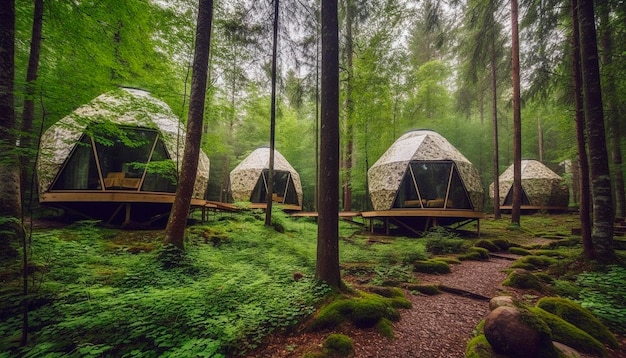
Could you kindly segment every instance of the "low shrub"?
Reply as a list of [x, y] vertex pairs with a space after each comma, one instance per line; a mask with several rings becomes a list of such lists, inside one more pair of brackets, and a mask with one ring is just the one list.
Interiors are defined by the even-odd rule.
[[490, 252], [496, 252], [500, 251], [500, 248], [491, 241], [482, 239], [482, 240], [477, 241], [474, 245], [476, 247], [484, 248]]
[[418, 272], [433, 274], [444, 274], [452, 272], [449, 266], [446, 262], [438, 260], [430, 259], [428, 260], [424, 260], [416, 261], [413, 266], [413, 271]]
[[552, 333], [553, 340], [564, 344], [582, 352], [595, 354], [602, 356], [606, 356], [606, 350], [603, 344], [584, 331], [559, 317], [538, 307], [532, 307], [528, 309], [540, 318], [548, 325]]
[[568, 299], [557, 297], [545, 297], [536, 302], [538, 307], [561, 318], [579, 328], [598, 340], [613, 347], [618, 347], [618, 343], [615, 337], [600, 320], [589, 311], [578, 304]]
[[432, 238], [427, 240], [426, 245], [426, 250], [431, 253], [435, 255], [456, 254], [461, 253], [465, 251], [465, 241], [461, 239], [439, 238]]
[[352, 339], [348, 336], [341, 334], [332, 334], [327, 337], [323, 344], [323, 348], [327, 351], [328, 354], [342, 357], [346, 357], [350, 355], [354, 348]]

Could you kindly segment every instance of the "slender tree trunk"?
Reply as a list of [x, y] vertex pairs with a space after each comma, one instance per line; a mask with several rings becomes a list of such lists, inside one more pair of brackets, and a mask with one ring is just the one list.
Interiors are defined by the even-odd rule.
[[338, 239], [339, 169], [339, 52], [337, 0], [322, 0], [322, 54], [321, 109], [321, 151], [318, 230], [317, 245], [316, 279], [325, 282], [332, 287], [338, 288], [341, 286]]
[[616, 83], [615, 72], [613, 68], [613, 52], [612, 29], [609, 12], [610, 12], [610, 7], [608, 2], [603, 2], [599, 7], [599, 21], [600, 41], [602, 49], [602, 63], [604, 70], [604, 79], [605, 107], [607, 111], [606, 115], [609, 128], [608, 132], [610, 141], [610, 146], [612, 165], [611, 175], [614, 188], [615, 210], [615, 216], [618, 218], [624, 218], [626, 201], [624, 184], [623, 163], [621, 149], [621, 141], [623, 134], [621, 133], [620, 118], [621, 115], [619, 107], [618, 92]]
[[493, 134], [493, 143], [494, 147], [493, 158], [494, 192], [493, 195], [494, 215], [495, 219], [501, 219], [499, 186], [499, 151], [498, 128], [498, 122], [497, 91], [497, 70], [496, 57], [494, 43], [491, 41], [490, 52], [491, 50], [490, 58], [491, 76], [492, 98], [492, 112]]
[[[16, 140], [15, 131], [17, 126], [14, 108], [14, 75], [15, 31], [15, 7], [14, 0], [0, 0], [0, 153], [2, 153], [0, 160], [0, 217], [9, 217], [20, 218], [22, 210], [21, 205], [19, 160], [15, 146]], [[5, 239], [0, 240], [1, 249], [7, 249]], [[14, 250], [9, 250], [14, 254]]]
[[522, 193], [521, 178], [521, 107], [519, 53], [519, 40], [518, 17], [518, 4], [517, 0], [511, 0], [511, 20], [512, 42], [512, 72], [513, 94], [513, 151], [514, 177], [512, 197], [512, 211], [511, 220], [513, 224], [521, 225], [520, 224]]
[[23, 189], [28, 187], [29, 170], [31, 166], [29, 164], [30, 160], [35, 158], [36, 154], [31, 149], [31, 140], [33, 137], [32, 132], [34, 117], [35, 92], [39, 63], [42, 34], [43, 13], [44, 5], [43, 0], [34, 0], [34, 6], [33, 21], [30, 48], [29, 58], [26, 79], [25, 97], [24, 101], [21, 126], [20, 145], [22, 148], [20, 159], [21, 167], [21, 184]]
[[271, 226], [272, 210], [273, 199], [274, 165], [275, 133], [276, 109], [276, 88], [277, 66], [277, 50], [279, 11], [279, 0], [274, 0], [274, 12], [273, 35], [272, 69], [271, 90], [271, 103], [270, 126], [270, 151], [268, 177], [267, 186], [268, 190], [265, 223], [266, 226]]
[[587, 259], [595, 259], [595, 252], [591, 236], [590, 198], [589, 167], [587, 155], [585, 135], [585, 123], [582, 100], [582, 80], [580, 70], [581, 66], [580, 61], [580, 46], [578, 22], [578, 0], [571, 0], [573, 26], [572, 35], [572, 58], [573, 62], [572, 71], [574, 88], [573, 92], [575, 112], [576, 131], [577, 135], [578, 159], [579, 202], [579, 212], [581, 224], [581, 232], [584, 254]]
[[596, 259], [602, 262], [613, 262], [615, 258], [613, 243], [614, 215], [610, 176], [606, 143], [601, 90], [594, 13], [594, 5], [592, 0], [579, 0], [578, 7], [581, 54], [581, 61], [585, 119], [589, 151], [593, 213], [592, 239], [596, 255]]
[[353, 165], [354, 137], [353, 115], [354, 111], [353, 90], [353, 73], [354, 69], [353, 62], [353, 26], [355, 5], [353, 0], [345, 0], [346, 6], [346, 54], [347, 76], [346, 86], [345, 115], [346, 136], [344, 157], [343, 184], [343, 207], [344, 211], [352, 211], [352, 191], [351, 182]]
[[202, 132], [202, 125], [204, 112], [211, 34], [213, 11], [213, 0], [199, 0], [199, 7], [196, 32], [196, 38], [190, 99], [185, 146], [183, 156], [183, 161], [175, 198], [172, 209], [165, 231], [165, 243], [173, 245], [180, 249], [184, 249], [184, 236], [194, 185], [196, 179]]

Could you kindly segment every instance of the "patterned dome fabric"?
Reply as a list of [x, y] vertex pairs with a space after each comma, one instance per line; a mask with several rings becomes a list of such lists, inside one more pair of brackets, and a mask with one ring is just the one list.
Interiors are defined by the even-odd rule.
[[[569, 192], [564, 179], [539, 161], [533, 160], [522, 160], [521, 167], [521, 174], [522, 188], [529, 202], [529, 205], [536, 206], [556, 206], [567, 207], [569, 202]], [[499, 187], [500, 205], [505, 205], [505, 201], [513, 185], [514, 166], [510, 165], [499, 177]], [[489, 187], [489, 195], [493, 200], [494, 194], [494, 185], [492, 182]]]
[[441, 135], [431, 130], [415, 130], [407, 133], [398, 138], [368, 171], [368, 187], [374, 210], [390, 210], [393, 206], [394, 202], [410, 163], [420, 162], [426, 164], [430, 162], [452, 161], [456, 166], [462, 182], [469, 196], [474, 211], [482, 211], [483, 201], [483, 190], [478, 172], [471, 162]]
[[[257, 148], [237, 165], [230, 173], [230, 188], [234, 201], [249, 201], [253, 191], [263, 171], [269, 169], [269, 162], [270, 148]], [[298, 173], [285, 158], [282, 154], [274, 149], [274, 170], [289, 172], [298, 198], [298, 204], [302, 206], [303, 192], [300, 177]]]
[[[135, 128], [144, 128], [158, 131], [160, 138], [163, 142], [168, 156], [179, 169], [183, 154], [185, 143], [185, 131], [184, 126], [179, 120], [167, 104], [142, 90], [127, 88], [120, 88], [101, 95], [57, 122], [44, 132], [41, 139], [41, 149], [37, 167], [40, 194], [50, 190], [51, 185], [61, 170], [68, 157], [79, 143], [84, 132], [90, 125], [99, 124], [111, 124]], [[203, 198], [206, 190], [209, 177], [209, 160], [205, 153], [200, 152], [196, 181], [194, 185], [193, 198]]]

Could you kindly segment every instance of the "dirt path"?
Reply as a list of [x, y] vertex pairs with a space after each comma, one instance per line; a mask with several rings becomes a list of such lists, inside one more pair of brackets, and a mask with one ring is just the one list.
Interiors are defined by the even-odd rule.
[[[395, 338], [389, 339], [381, 336], [374, 330], [357, 330], [349, 328], [343, 332], [353, 339], [356, 358], [372, 357], [447, 357], [464, 357], [466, 343], [471, 339], [474, 328], [488, 313], [488, 302], [448, 293], [433, 296], [417, 295], [407, 292], [406, 295], [413, 305], [411, 309], [402, 310], [400, 320], [394, 324]], [[451, 266], [452, 273], [443, 275], [416, 274], [420, 283], [435, 283], [467, 291], [487, 297], [493, 297], [505, 290], [500, 284], [506, 277], [504, 270], [513, 262], [509, 260], [493, 258], [487, 261], [465, 261], [460, 264]], [[313, 350], [321, 345], [328, 333], [297, 333], [288, 337], [273, 337], [265, 349], [256, 353], [253, 357], [301, 357], [304, 352]]]

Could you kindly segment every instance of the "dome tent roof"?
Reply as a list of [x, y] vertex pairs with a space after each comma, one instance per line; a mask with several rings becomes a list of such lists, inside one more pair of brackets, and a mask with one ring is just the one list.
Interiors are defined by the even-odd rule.
[[442, 136], [432, 130], [417, 130], [406, 133], [398, 138], [368, 171], [368, 186], [374, 210], [387, 210], [392, 208], [396, 196], [410, 163], [418, 161], [423, 162], [448, 161], [454, 162], [471, 201], [472, 207], [477, 211], [482, 210], [483, 190], [478, 172], [470, 161], [464, 156]]
[[[522, 160], [521, 165], [521, 172], [522, 188], [531, 205], [536, 206], [560, 206], [567, 207], [569, 200], [569, 191], [564, 183], [564, 179], [539, 161], [535, 160]], [[513, 176], [514, 166], [510, 165], [499, 177], [499, 187], [500, 205], [504, 205], [506, 199], [513, 186]], [[491, 183], [489, 187], [489, 196], [493, 198], [494, 183]]]
[[[232, 195], [235, 201], [249, 201], [252, 193], [263, 171], [269, 169], [269, 161], [270, 149], [266, 147], [262, 147], [255, 150], [240, 162], [230, 173], [230, 183]], [[303, 192], [299, 174], [285, 158], [282, 154], [274, 149], [274, 171], [284, 171], [290, 173], [297, 196], [299, 205], [302, 205]]]
[[[158, 131], [160, 137], [170, 158], [178, 168], [184, 149], [185, 133], [184, 126], [174, 114], [168, 105], [142, 90], [126, 88], [120, 88], [100, 95], [87, 104], [82, 106], [50, 127], [42, 136], [40, 156], [37, 167], [40, 193], [48, 191], [68, 158], [89, 126], [100, 124], [104, 125], [111, 124], [132, 127], [150, 129]], [[206, 189], [209, 173], [209, 159], [202, 151], [199, 160], [198, 169], [193, 196], [197, 198], [202, 198]]]

